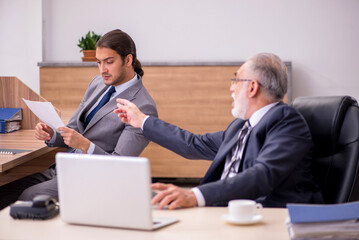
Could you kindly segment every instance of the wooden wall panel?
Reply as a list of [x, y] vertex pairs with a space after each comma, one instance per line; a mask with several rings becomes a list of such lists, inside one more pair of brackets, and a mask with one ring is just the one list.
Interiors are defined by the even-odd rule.
[[[173, 124], [197, 134], [224, 130], [229, 123], [233, 120], [231, 113], [231, 105], [232, 99], [229, 91], [230, 83], [230, 79], [238, 67], [234, 66], [165, 66], [161, 67], [144, 67], [145, 73], [143, 78], [144, 84], [151, 94], [155, 101], [158, 109], [160, 119]], [[200, 160], [188, 160], [168, 150], [161, 147], [154, 143], [150, 143], [141, 155], [149, 158], [151, 162], [152, 172], [153, 176], [164, 177], [203, 177], [211, 162]]]
[[[154, 99], [161, 119], [197, 134], [224, 130], [233, 119], [231, 114], [232, 100], [229, 90], [230, 80], [237, 69], [238, 66], [143, 66], [144, 72], [143, 83]], [[41, 95], [51, 102], [63, 112], [69, 118], [78, 106], [91, 79], [99, 73], [97, 67], [40, 67], [40, 85]], [[187, 160], [174, 153], [167, 150], [154, 143], [150, 143], [141, 155], [150, 158], [152, 177], [181, 177], [198, 178], [202, 177], [210, 165], [210, 161], [196, 160]]]
[[76, 109], [80, 103], [83, 96], [92, 78], [99, 74], [97, 67], [47, 67], [45, 68], [40, 68], [40, 95], [49, 101], [55, 106], [62, 110], [71, 109]]
[[184, 128], [190, 131], [201, 133], [221, 130], [225, 126], [232, 120], [231, 111], [231, 98], [229, 90], [230, 84], [230, 79], [237, 67], [219, 66], [213, 66], [177, 67], [169, 66], [167, 67], [145, 67], [144, 83], [154, 99], [158, 108], [160, 118], [164, 120]]

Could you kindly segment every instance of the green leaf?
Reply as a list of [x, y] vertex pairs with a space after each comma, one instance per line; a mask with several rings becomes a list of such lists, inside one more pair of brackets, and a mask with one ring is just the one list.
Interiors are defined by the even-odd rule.
[[83, 50], [95, 50], [95, 46], [97, 42], [101, 37], [101, 35], [98, 35], [93, 32], [94, 31], [89, 31], [87, 34], [79, 39], [79, 44], [77, 46], [81, 48], [81, 52]]

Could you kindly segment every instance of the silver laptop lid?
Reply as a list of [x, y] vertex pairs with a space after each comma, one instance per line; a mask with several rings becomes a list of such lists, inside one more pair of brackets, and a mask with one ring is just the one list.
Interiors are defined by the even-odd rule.
[[152, 219], [150, 166], [148, 159], [139, 157], [123, 157], [107, 155], [73, 154], [74, 153], [57, 153], [56, 157], [60, 210], [60, 214], [63, 221], [70, 223], [114, 227], [142, 229], [152, 230], [153, 226]]

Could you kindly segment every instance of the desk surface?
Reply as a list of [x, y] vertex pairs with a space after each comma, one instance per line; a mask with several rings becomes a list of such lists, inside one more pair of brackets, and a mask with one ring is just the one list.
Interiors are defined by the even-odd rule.
[[173, 211], [167, 210], [154, 210], [154, 216], [159, 217], [175, 217], [180, 219], [180, 222], [155, 231], [142, 231], [111, 228], [107, 228], [73, 225], [64, 223], [59, 216], [52, 219], [43, 221], [39, 220], [14, 220], [9, 215], [9, 208], [0, 211], [0, 239], [65, 239], [132, 239], [130, 240], [144, 239], [148, 240], [153, 239], [159, 240], [164, 239], [193, 239], [197, 240], [226, 239], [226, 240], [235, 239], [257, 240], [259, 239], [274, 240], [289, 239], [285, 220], [288, 215], [287, 209], [263, 209], [263, 218], [262, 222], [254, 225], [232, 225], [225, 222], [221, 219], [222, 215], [227, 213], [227, 208], [223, 207], [209, 207], [203, 208], [182, 209]]
[[29, 150], [29, 151], [12, 155], [4, 155], [0, 154], [0, 174], [8, 170], [26, 162], [41, 155], [45, 154], [51, 151], [52, 149], [47, 147], [44, 142], [45, 141], [40, 141], [35, 139], [34, 134], [35, 130], [21, 130], [5, 134], [0, 134], [0, 148], [5, 149], [20, 149]]

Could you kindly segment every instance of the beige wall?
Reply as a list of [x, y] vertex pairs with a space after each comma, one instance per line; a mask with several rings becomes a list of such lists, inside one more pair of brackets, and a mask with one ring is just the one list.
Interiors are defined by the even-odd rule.
[[0, 0], [0, 76], [15, 76], [18, 78], [31, 88], [38, 93], [39, 91], [39, 70], [36, 63], [42, 60], [42, 29], [41, 25], [42, 21], [42, 16], [41, 12], [42, 8], [42, 0]]

